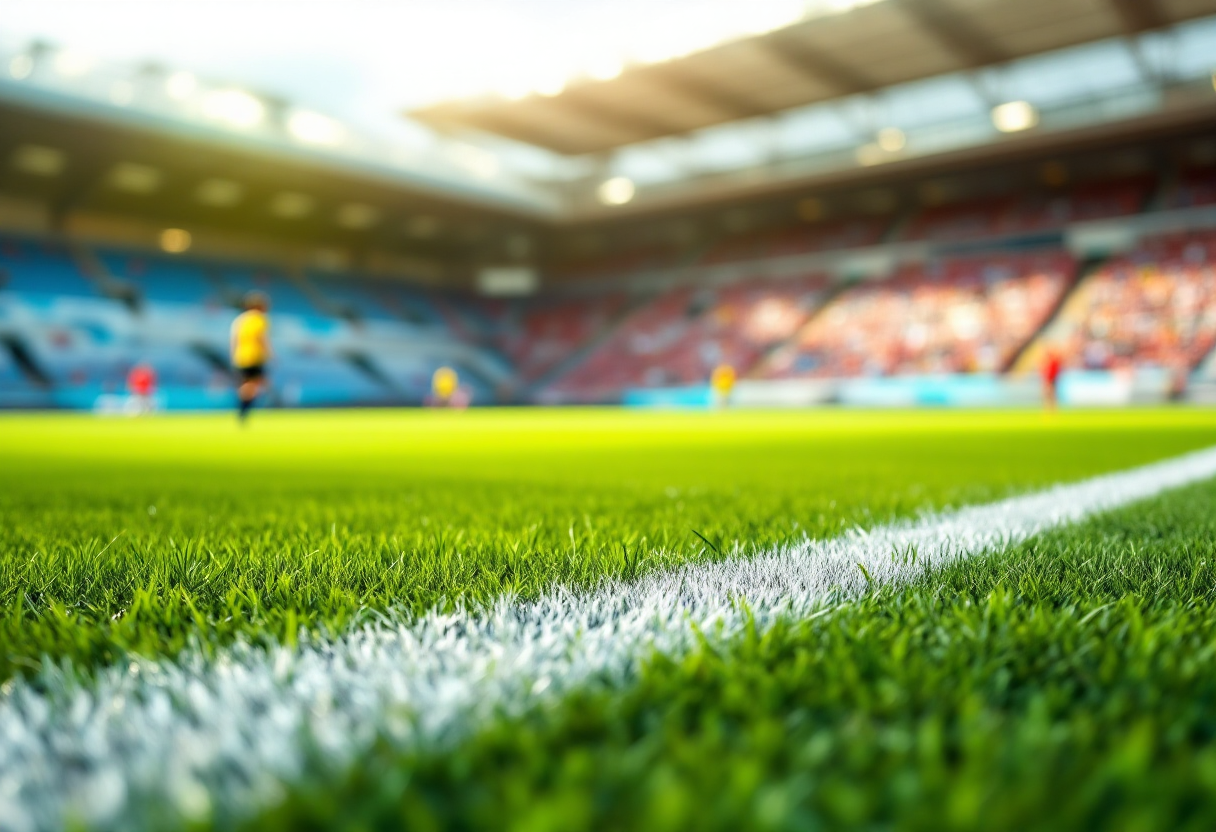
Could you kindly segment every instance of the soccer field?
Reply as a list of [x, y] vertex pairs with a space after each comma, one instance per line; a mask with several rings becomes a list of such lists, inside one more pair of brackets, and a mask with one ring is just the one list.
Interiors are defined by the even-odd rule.
[[[1216, 771], [1216, 488], [1212, 455], [1131, 471], [1216, 445], [1216, 412], [1175, 409], [1089, 412], [920, 412], [648, 413], [611, 410], [559, 411], [260, 413], [242, 430], [227, 415], [116, 419], [45, 415], [0, 417], [0, 683], [0, 830], [82, 827], [630, 829], [747, 828], [1211, 828]], [[1055, 483], [1083, 484], [1030, 498]]]

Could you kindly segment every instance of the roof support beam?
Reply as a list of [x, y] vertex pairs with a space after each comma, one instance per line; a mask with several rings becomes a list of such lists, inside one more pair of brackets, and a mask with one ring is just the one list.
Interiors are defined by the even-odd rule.
[[[1012, 56], [980, 31], [965, 16], [942, 0], [902, 0], [901, 6], [915, 19], [920, 26], [958, 58], [963, 65], [970, 69], [1008, 61]], [[1140, 0], [1128, 0], [1135, 3]]]
[[1128, 33], [1133, 34], [1166, 26], [1169, 22], [1157, 4], [1156, 0], [1107, 0], [1108, 4], [1117, 15]]
[[837, 94], [854, 94], [873, 90], [878, 86], [864, 74], [834, 59], [796, 43], [790, 38], [778, 32], [758, 41], [772, 56], [811, 79], [825, 84]]
[[611, 130], [629, 135], [631, 141], [643, 140], [683, 132], [679, 125], [660, 119], [656, 119], [640, 112], [624, 110], [603, 101], [582, 90], [576, 89], [552, 101], [553, 105], [566, 110], [580, 118], [603, 126]]
[[648, 83], [663, 87], [681, 96], [711, 107], [727, 115], [732, 119], [752, 117], [769, 114], [767, 109], [746, 98], [695, 77], [672, 64], [662, 64], [648, 68], [645, 76]]

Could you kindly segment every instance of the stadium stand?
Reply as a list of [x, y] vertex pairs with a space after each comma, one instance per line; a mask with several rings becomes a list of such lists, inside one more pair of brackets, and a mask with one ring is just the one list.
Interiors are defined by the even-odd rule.
[[1061, 250], [1040, 253], [997, 255], [950, 259], [905, 267], [889, 280], [853, 286], [834, 299], [788, 343], [775, 352], [755, 374], [762, 378], [815, 378], [947, 373], [992, 372], [1004, 370], [1055, 309], [1068, 286], [1075, 268], [1072, 258]]
[[746, 261], [859, 247], [876, 244], [881, 240], [889, 224], [886, 220], [864, 218], [826, 222], [731, 238], [711, 247], [699, 261], [704, 264]]
[[20, 239], [15, 237], [2, 237], [0, 241], [0, 268], [4, 269], [7, 279], [0, 289], [21, 294], [31, 300], [36, 298], [44, 300], [63, 296], [88, 297], [100, 297], [97, 289], [78, 269], [66, 247], [54, 243]]
[[[248, 264], [171, 257], [130, 250], [75, 251], [57, 243], [11, 236], [0, 239], [0, 390], [0, 406], [46, 405], [87, 407], [124, 391], [127, 372], [138, 362], [154, 368], [166, 407], [227, 407], [231, 398], [227, 369], [228, 329], [242, 295], [253, 288], [271, 295], [276, 354], [272, 376], [272, 398], [290, 406], [409, 403], [421, 401], [429, 387], [430, 373], [442, 363], [459, 368], [466, 385], [485, 402], [508, 371], [500, 363], [454, 338], [427, 297], [416, 290], [352, 278], [348, 288], [336, 277], [327, 278], [324, 290], [337, 297], [336, 304], [355, 298], [361, 303], [353, 321], [327, 312], [312, 300], [320, 292], [272, 270]], [[81, 265], [96, 262], [103, 271], [100, 282], [85, 276]], [[121, 298], [104, 296], [101, 290], [108, 283], [125, 288]], [[383, 310], [392, 304], [410, 312], [398, 316]]]
[[1086, 184], [1058, 194], [1036, 194], [1019, 197], [991, 198], [968, 201], [964, 203], [927, 208], [909, 222], [902, 235], [905, 240], [954, 241], [1026, 234], [1062, 228], [1067, 223], [1135, 214], [1142, 209], [1154, 186], [1154, 180], [1148, 176]]
[[1052, 325], [1046, 330], [1018, 369], [1030, 370], [1047, 347], [1057, 349], [1068, 367], [1092, 370], [1161, 368], [1184, 373], [1196, 368], [1216, 343], [1216, 232], [1162, 236], [1142, 242], [1135, 252], [1115, 258], [1089, 274], [1078, 286]]
[[513, 363], [520, 381], [525, 383], [535, 381], [603, 332], [628, 306], [628, 296], [622, 292], [609, 292], [590, 296], [529, 299], [499, 311], [499, 335], [497, 339], [503, 352]]
[[632, 314], [585, 360], [550, 386], [554, 396], [581, 401], [609, 400], [626, 388], [702, 384], [716, 365], [727, 364], [745, 372], [774, 344], [793, 333], [822, 302], [828, 281], [820, 276], [788, 280], [749, 281], [710, 289], [683, 287], [670, 290]]
[[1216, 204], [1216, 166], [1185, 168], [1180, 174], [1179, 179], [1168, 201], [1169, 207], [1184, 208]]
[[208, 279], [201, 264], [191, 260], [177, 260], [141, 252], [114, 250], [102, 250], [98, 252], [98, 260], [111, 276], [134, 288], [141, 300], [150, 303], [217, 307], [223, 303], [222, 291], [214, 281]]

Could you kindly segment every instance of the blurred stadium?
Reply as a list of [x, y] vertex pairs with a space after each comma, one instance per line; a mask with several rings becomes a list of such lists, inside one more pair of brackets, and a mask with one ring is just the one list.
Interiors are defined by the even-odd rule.
[[419, 404], [437, 367], [453, 366], [474, 403], [706, 403], [712, 368], [726, 363], [739, 375], [738, 404], [1014, 404], [1037, 400], [1036, 368], [1046, 345], [1061, 350], [1065, 404], [1209, 399], [1216, 395], [1216, 275], [1215, 5], [1198, 0], [1128, 0], [1010, 3], [997, 0], [887, 0], [883, 2], [756, 4], [701, 30], [669, 32], [644, 55], [586, 55], [562, 74], [519, 79], [485, 70], [480, 93], [404, 106], [389, 129], [360, 128], [305, 101], [159, 61], [96, 57], [72, 44], [9, 36], [0, 47], [0, 345], [0, 407], [112, 407], [132, 366], [147, 361], [155, 369], [162, 408], [227, 407], [226, 329], [243, 292], [257, 287], [271, 294], [278, 347], [271, 401], [282, 406]]
[[0, 832], [191, 830], [925, 830], [1212, 830], [1216, 824], [1216, 447], [1216, 230], [1216, 0], [0, 0]]

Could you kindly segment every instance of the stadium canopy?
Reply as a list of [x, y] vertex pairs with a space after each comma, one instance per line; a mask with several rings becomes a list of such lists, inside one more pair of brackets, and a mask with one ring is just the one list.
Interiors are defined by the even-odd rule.
[[688, 133], [716, 125], [778, 113], [792, 108], [878, 90], [934, 76], [971, 71], [1070, 46], [1150, 31], [1216, 12], [1216, 0], [878, 0], [841, 13], [816, 16], [775, 31], [735, 41], [659, 63], [630, 67], [611, 80], [576, 79], [551, 95], [535, 93], [514, 101], [500, 95], [439, 103], [411, 111], [411, 116], [443, 132], [476, 130], [567, 155], [607, 153], [626, 145]]

